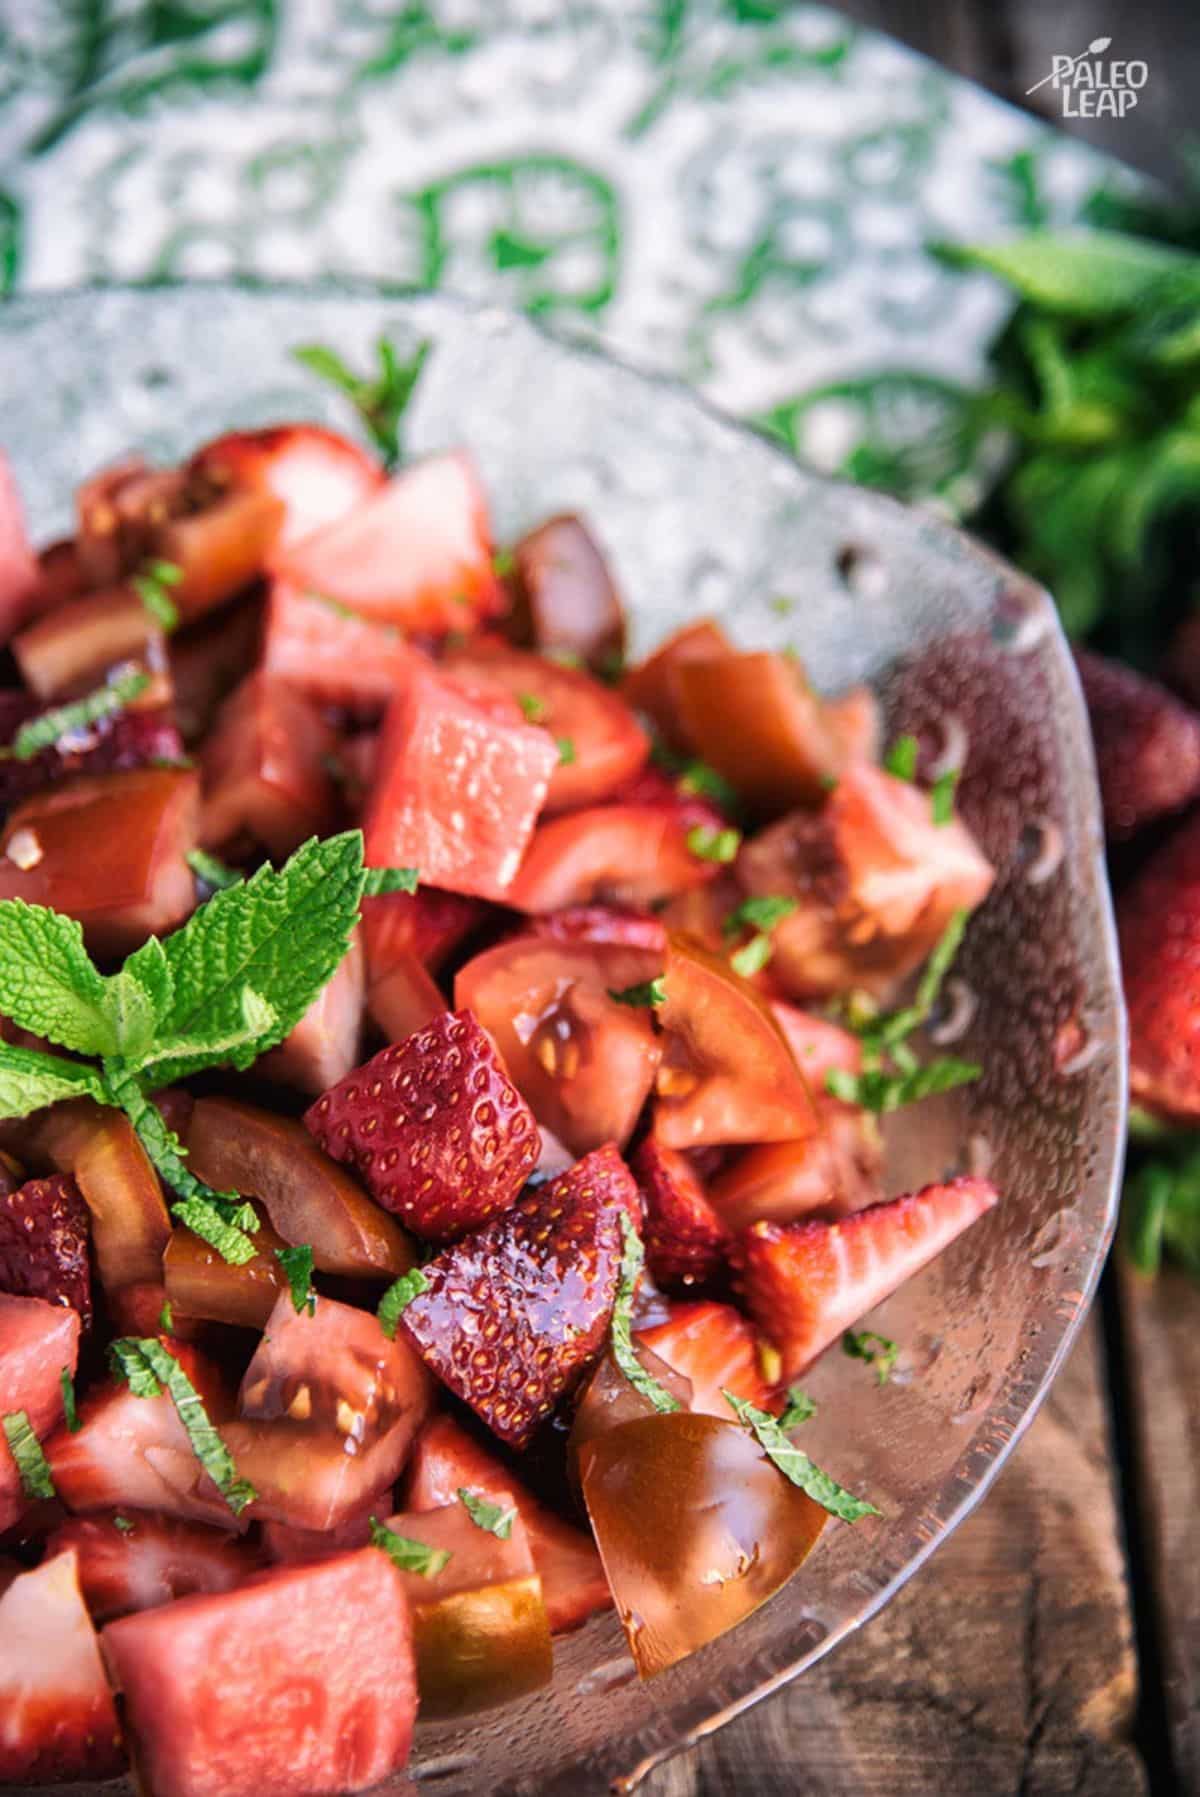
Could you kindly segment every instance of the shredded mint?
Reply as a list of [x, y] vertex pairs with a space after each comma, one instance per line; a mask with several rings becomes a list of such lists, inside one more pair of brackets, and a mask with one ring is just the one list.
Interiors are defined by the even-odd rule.
[[881, 1514], [874, 1505], [855, 1496], [836, 1482], [790, 1441], [778, 1420], [723, 1387], [723, 1395], [741, 1424], [751, 1430], [770, 1460], [789, 1480], [830, 1513], [849, 1523], [854, 1523], [867, 1516]]
[[502, 1540], [510, 1540], [517, 1515], [516, 1507], [512, 1505], [503, 1508], [461, 1486], [456, 1494], [464, 1506], [472, 1522], [480, 1528]]
[[722, 926], [723, 934], [729, 937], [746, 928], [768, 933], [796, 910], [798, 901], [793, 898], [776, 895], [749, 896], [727, 914]]
[[919, 746], [915, 736], [906, 734], [899, 737], [891, 746], [884, 757], [883, 765], [886, 770], [895, 777], [910, 783], [915, 781], [918, 762]]
[[2, 1424], [10, 1452], [17, 1468], [23, 1493], [31, 1501], [54, 1498], [56, 1493], [49, 1467], [39, 1441], [32, 1428], [27, 1412], [22, 1409], [5, 1415]]
[[197, 1458], [237, 1517], [258, 1495], [251, 1484], [238, 1476], [231, 1454], [209, 1418], [200, 1397], [184, 1369], [161, 1341], [154, 1337], [139, 1339], [122, 1337], [110, 1344], [109, 1354], [115, 1375], [127, 1381], [134, 1397], [155, 1398], [164, 1391], [170, 1396]]
[[667, 999], [665, 976], [656, 976], [650, 980], [621, 989], [608, 989], [608, 997], [617, 1003], [632, 1007], [658, 1008], [665, 1004]]
[[150, 676], [141, 670], [124, 674], [84, 697], [46, 711], [21, 726], [8, 746], [0, 750], [0, 759], [31, 760], [44, 749], [55, 746], [68, 737], [88, 731], [93, 725], [126, 709], [150, 684]]
[[78, 1414], [74, 1384], [70, 1370], [64, 1366], [60, 1373], [60, 1385], [62, 1396], [64, 1415], [67, 1428], [70, 1433], [77, 1433], [82, 1426]]
[[930, 796], [932, 819], [935, 826], [944, 827], [953, 821], [956, 789], [961, 770], [952, 769], [939, 776], [930, 791]]
[[416, 892], [419, 884], [419, 873], [416, 868], [404, 867], [389, 868], [366, 868], [364, 875], [364, 897], [373, 897], [398, 892], [412, 894]]
[[183, 570], [177, 565], [167, 561], [155, 560], [148, 563], [131, 579], [130, 584], [142, 603], [148, 615], [168, 634], [176, 629], [179, 623], [179, 610], [169, 591], [183, 581]]
[[544, 720], [547, 714], [547, 707], [545, 701], [539, 696], [532, 692], [523, 692], [517, 695], [520, 708], [526, 721], [533, 724], [539, 724]]
[[114, 1527], [122, 1534], [130, 1534], [134, 1531], [135, 1525], [131, 1520], [120, 1514], [114, 1514], [111, 1519]]
[[161, 1308], [158, 1321], [160, 1332], [169, 1335], [173, 1335], [173, 1315], [171, 1303], [167, 1299]]
[[214, 891], [224, 890], [240, 884], [245, 877], [242, 872], [227, 865], [217, 857], [202, 849], [197, 849], [187, 853], [187, 863], [195, 875], [206, 885]]
[[501, 579], [506, 578], [514, 572], [516, 567], [516, 559], [512, 549], [502, 548], [494, 552], [492, 564], [494, 573]]
[[433, 1549], [418, 1540], [399, 1534], [373, 1516], [369, 1520], [371, 1543], [386, 1553], [399, 1570], [431, 1578], [441, 1572], [453, 1557], [449, 1549]]
[[687, 832], [686, 843], [689, 851], [699, 859], [720, 864], [730, 864], [737, 856], [741, 842], [741, 832], [733, 827], [720, 828], [710, 825], [695, 825]]
[[855, 1331], [851, 1329], [844, 1332], [842, 1340], [843, 1351], [848, 1357], [862, 1360], [874, 1368], [877, 1380], [881, 1386], [887, 1383], [893, 1370], [900, 1351], [896, 1342], [872, 1330]]
[[392, 469], [402, 460], [401, 423], [433, 345], [427, 340], [418, 344], [409, 359], [401, 358], [392, 342], [383, 336], [375, 344], [379, 371], [371, 377], [357, 377], [334, 351], [320, 344], [297, 347], [293, 352], [296, 360], [343, 393], [354, 406], [383, 458], [385, 467]]
[[559, 754], [559, 765], [565, 765], [574, 764], [578, 758], [574, 739], [564, 736], [555, 739]]
[[313, 1263], [314, 1259], [311, 1245], [304, 1244], [276, 1249], [275, 1254], [288, 1280], [294, 1309], [299, 1315], [307, 1309], [310, 1316], [315, 1314], [317, 1299], [312, 1287]]
[[779, 1428], [785, 1432], [797, 1427], [810, 1420], [816, 1415], [818, 1406], [815, 1400], [799, 1385], [794, 1384], [788, 1388], [786, 1404], [778, 1419]]
[[377, 1309], [377, 1316], [384, 1333], [391, 1339], [395, 1338], [397, 1324], [403, 1311], [412, 1300], [428, 1289], [429, 1282], [420, 1268], [414, 1268], [397, 1278], [384, 1294]]
[[771, 961], [773, 954], [773, 945], [770, 935], [761, 931], [729, 955], [729, 962], [733, 970], [743, 978], [750, 978], [763, 970]]
[[682, 1409], [679, 1401], [643, 1368], [633, 1347], [631, 1328], [632, 1306], [644, 1261], [643, 1244], [626, 1211], [621, 1209], [620, 1220], [624, 1244], [617, 1295], [614, 1304], [610, 1328], [611, 1349], [618, 1367], [630, 1384], [660, 1413], [670, 1413]]

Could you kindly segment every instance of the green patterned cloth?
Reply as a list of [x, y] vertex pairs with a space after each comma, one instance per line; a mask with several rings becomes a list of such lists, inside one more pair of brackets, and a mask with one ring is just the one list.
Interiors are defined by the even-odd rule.
[[[1070, 217], [1105, 168], [1095, 156], [829, 9], [778, 0], [8, 0], [0, 5], [0, 293], [100, 281], [156, 281], [232, 275], [303, 282], [332, 277], [459, 290], [522, 309], [698, 384], [720, 405], [770, 421], [810, 461], [855, 472], [915, 454], [914, 486], [933, 486], [958, 455], [953, 384], [974, 379], [1002, 302], [986, 282], [954, 275], [924, 254], [924, 241]], [[893, 382], [862, 379], [887, 368], [919, 373]]]

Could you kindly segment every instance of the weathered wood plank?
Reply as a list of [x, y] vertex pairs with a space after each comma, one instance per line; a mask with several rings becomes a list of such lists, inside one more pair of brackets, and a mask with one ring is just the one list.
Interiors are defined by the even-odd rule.
[[1142, 1763], [1130, 1740], [1137, 1685], [1132, 1630], [1109, 1443], [1099, 1327], [1091, 1323], [1016, 1457], [984, 1504], [881, 1615], [790, 1689], [651, 1777], [651, 1797], [712, 1797], [751, 1792], [760, 1797], [917, 1797], [1009, 1793], [1017, 1797], [1136, 1797], [1148, 1788]]
[[1181, 1791], [1200, 1791], [1200, 1290], [1181, 1272], [1169, 1268], [1151, 1285], [1126, 1267], [1118, 1280], [1129, 1368], [1131, 1425], [1138, 1447], [1140, 1507], [1159, 1641], [1177, 1784]]

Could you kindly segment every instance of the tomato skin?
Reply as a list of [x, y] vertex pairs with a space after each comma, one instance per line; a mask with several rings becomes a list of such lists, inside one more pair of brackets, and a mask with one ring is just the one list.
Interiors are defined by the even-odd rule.
[[531, 721], [542, 725], [556, 740], [570, 742], [573, 757], [555, 766], [543, 810], [545, 817], [610, 799], [639, 774], [649, 754], [649, 740], [623, 699], [586, 673], [504, 645], [483, 642], [448, 654], [443, 665], [485, 687], [493, 685], [526, 706]]
[[615, 803], [587, 809], [549, 820], [537, 828], [506, 897], [509, 905], [536, 916], [598, 903], [636, 908], [653, 905], [715, 877], [716, 866], [693, 855], [687, 844], [688, 827], [677, 813], [658, 804]]
[[337, 793], [327, 768], [336, 740], [333, 730], [306, 699], [266, 673], [257, 673], [246, 678], [222, 706], [200, 758], [203, 795], [199, 831], [202, 847], [238, 851], [249, 842], [262, 845], [273, 859], [280, 862], [311, 836], [330, 834], [337, 821]]
[[265, 617], [262, 665], [266, 672], [284, 680], [315, 701], [343, 705], [362, 718], [377, 718], [420, 669], [428, 666], [428, 658], [408, 642], [395, 626], [340, 612], [320, 597], [287, 580], [276, 578], [271, 585]]
[[622, 694], [633, 707], [650, 718], [663, 741], [679, 753], [695, 753], [695, 746], [686, 730], [680, 702], [680, 676], [685, 666], [694, 661], [722, 661], [735, 655], [733, 647], [715, 619], [703, 618], [678, 630], [644, 661], [626, 672], [621, 683]]
[[553, 517], [520, 539], [514, 547], [514, 608], [512, 626], [515, 641], [532, 644], [541, 652], [565, 650], [601, 673], [622, 656], [625, 644], [625, 623], [621, 601], [601, 551], [583, 521], [572, 513]]
[[262, 1217], [252, 1238], [255, 1249], [254, 1259], [234, 1266], [184, 1226], [172, 1230], [163, 1257], [161, 1271], [165, 1296], [171, 1307], [174, 1330], [181, 1330], [193, 1319], [223, 1323], [259, 1331], [265, 1328], [279, 1294], [288, 1286], [276, 1252], [287, 1244]]
[[344, 1077], [363, 1058], [361, 1053], [366, 996], [365, 967], [361, 928], [353, 930], [349, 947], [334, 973], [283, 1042], [258, 1060], [256, 1067], [261, 1076], [288, 1086], [314, 1097]]
[[561, 943], [533, 937], [517, 937], [475, 957], [460, 970], [455, 981], [455, 1005], [472, 1010], [495, 1041], [505, 1066], [538, 1120], [578, 1157], [611, 1141], [622, 1147], [630, 1136], [653, 1082], [661, 1050], [649, 1009], [615, 1003], [608, 993], [647, 982], [662, 970], [662, 956], [656, 950], [593, 942]]
[[[81, 921], [87, 946], [97, 956], [120, 956], [139, 946], [151, 934], [165, 934], [185, 920], [195, 906], [195, 882], [185, 856], [194, 845], [199, 783], [191, 770], [148, 769], [114, 775], [84, 776], [29, 801], [10, 814], [1, 839], [5, 856], [0, 861], [0, 898], [20, 898], [65, 912]], [[18, 861], [37, 856], [32, 865], [22, 868]]]

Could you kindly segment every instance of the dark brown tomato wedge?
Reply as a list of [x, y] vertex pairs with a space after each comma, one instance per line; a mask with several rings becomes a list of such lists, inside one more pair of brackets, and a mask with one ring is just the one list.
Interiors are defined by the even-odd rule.
[[532, 644], [541, 653], [563, 651], [601, 674], [619, 663], [625, 647], [625, 622], [620, 598], [600, 549], [581, 519], [571, 514], [557, 515], [524, 536], [513, 548], [514, 565], [512, 627], [516, 641]]
[[29, 801], [10, 814], [3, 832], [0, 866], [0, 899], [16, 898], [57, 909], [81, 922], [89, 951], [100, 956], [124, 956], [154, 934], [164, 934], [183, 922], [195, 906], [195, 881], [185, 856], [195, 845], [199, 782], [193, 770], [148, 769], [120, 774], [82, 777]]
[[661, 1048], [649, 1008], [619, 1003], [609, 993], [643, 985], [663, 971], [660, 952], [615, 944], [558, 942], [518, 936], [472, 959], [459, 971], [455, 985], [455, 1005], [471, 1010], [494, 1040], [509, 1074], [540, 1122], [578, 1157], [610, 1141], [623, 1146], [630, 1136], [654, 1079]]
[[149, 555], [154, 533], [182, 504], [185, 484], [181, 470], [155, 470], [136, 454], [99, 470], [79, 487], [76, 497], [77, 530], [75, 539], [77, 555], [87, 586], [94, 587], [110, 586]]
[[[26, 684], [43, 700], [54, 700], [94, 688], [112, 670], [132, 664], [156, 677], [154, 696], [161, 704], [164, 694], [170, 695], [164, 634], [136, 594], [126, 587], [113, 587], [75, 599], [38, 619], [15, 638], [11, 648]], [[148, 688], [141, 702], [151, 696]]]
[[661, 804], [621, 802], [570, 813], [538, 825], [506, 897], [507, 904], [537, 917], [572, 907], [600, 904], [638, 909], [654, 906], [713, 878], [719, 870], [717, 865], [694, 854], [689, 844], [690, 825], [683, 810]]
[[330, 834], [337, 823], [338, 797], [327, 767], [336, 743], [335, 733], [311, 702], [271, 675], [259, 673], [246, 678], [222, 706], [200, 758], [203, 795], [199, 829], [201, 846], [237, 854], [250, 847], [261, 847], [280, 862], [311, 836]]
[[684, 731], [702, 759], [728, 780], [754, 812], [770, 817], [804, 804], [819, 804], [848, 761], [849, 749], [836, 713], [812, 690], [799, 664], [787, 657], [765, 652], [730, 656], [720, 661], [691, 661], [679, 669], [676, 682]]
[[581, 1485], [591, 1524], [635, 1664], [644, 1679], [663, 1671], [742, 1620], [782, 1586], [803, 1563], [820, 1535], [827, 1513], [775, 1468], [753, 1435], [733, 1421], [680, 1411], [627, 1422], [586, 1442], [578, 1456]]
[[[602, 1358], [579, 1394], [568, 1439], [568, 1452], [573, 1474], [577, 1475], [579, 1453], [586, 1443], [625, 1423], [656, 1415], [653, 1402], [633, 1385], [618, 1365], [610, 1349]], [[693, 1391], [690, 1379], [676, 1371], [636, 1337], [633, 1343], [636, 1358], [643, 1371], [673, 1397], [681, 1409], [688, 1410], [692, 1405]]]
[[510, 1492], [503, 1491], [486, 1500], [511, 1513], [508, 1534], [502, 1539], [474, 1522], [461, 1500], [435, 1510], [397, 1513], [385, 1525], [403, 1537], [450, 1556], [445, 1565], [434, 1573], [400, 1572], [412, 1617], [421, 1713], [426, 1719], [464, 1716], [513, 1699], [548, 1683], [552, 1673], [552, 1647], [544, 1600], [527, 1533]]
[[693, 662], [722, 661], [735, 655], [735, 649], [715, 620], [705, 618], [682, 628], [671, 636], [646, 660], [626, 672], [621, 683], [622, 694], [635, 709], [649, 718], [664, 741], [678, 753], [696, 753], [695, 745], [687, 734], [680, 705], [679, 679], [681, 669]]
[[180, 1227], [171, 1232], [162, 1264], [162, 1276], [174, 1326], [189, 1318], [260, 1330], [265, 1328], [279, 1293], [288, 1289], [288, 1282], [276, 1252], [287, 1245], [262, 1217], [252, 1238], [255, 1250], [253, 1259], [235, 1266], [190, 1230]]
[[639, 773], [649, 753], [649, 740], [624, 700], [589, 674], [504, 645], [487, 643], [452, 652], [445, 665], [485, 690], [491, 684], [516, 700], [528, 722], [540, 724], [559, 742], [563, 757], [553, 773], [544, 807], [544, 816], [591, 805], [613, 796]]
[[665, 973], [666, 1001], [657, 1014], [666, 1037], [657, 1076], [654, 1133], [665, 1146], [679, 1149], [738, 1143], [787, 1140], [811, 1134], [818, 1124], [814, 1103], [785, 1038], [770, 1009], [755, 988], [697, 942], [683, 936], [671, 936]]
[[228, 1098], [202, 1098], [196, 1101], [186, 1135], [189, 1168], [201, 1179], [219, 1190], [232, 1190], [260, 1201], [277, 1233], [288, 1243], [312, 1245], [315, 1265], [321, 1272], [391, 1280], [410, 1268], [416, 1259], [411, 1244], [395, 1222], [370, 1199], [354, 1179], [320, 1150], [299, 1122]]

